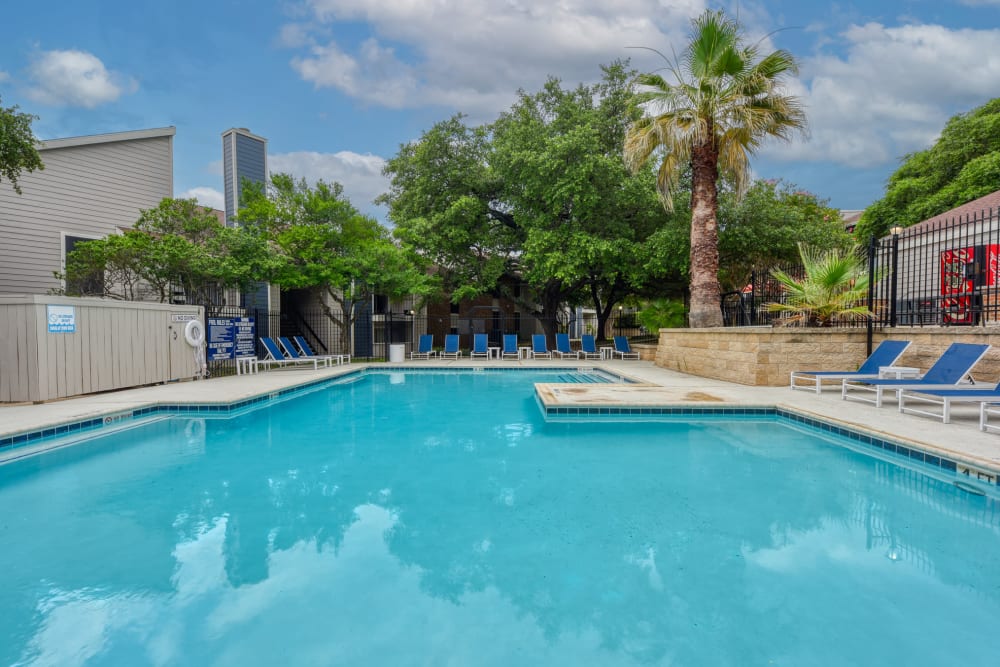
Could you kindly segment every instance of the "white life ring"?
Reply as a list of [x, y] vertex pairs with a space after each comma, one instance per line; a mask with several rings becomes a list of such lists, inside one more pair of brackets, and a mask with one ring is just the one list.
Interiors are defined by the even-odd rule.
[[199, 319], [194, 319], [187, 322], [184, 332], [185, 339], [190, 346], [197, 348], [203, 344], [205, 339], [205, 334], [204, 327]]

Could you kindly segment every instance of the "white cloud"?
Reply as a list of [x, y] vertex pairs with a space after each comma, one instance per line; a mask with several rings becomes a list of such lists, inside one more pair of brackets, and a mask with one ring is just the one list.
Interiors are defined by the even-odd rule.
[[0, 70], [0, 83], [6, 82], [10, 79], [10, 75], [6, 72], [2, 70]]
[[106, 69], [102, 61], [91, 53], [73, 50], [55, 50], [40, 53], [34, 60], [29, 69], [33, 85], [28, 92], [30, 98], [43, 104], [58, 106], [75, 106], [91, 108], [116, 100], [123, 94], [134, 92], [138, 84], [132, 79]]
[[203, 186], [189, 189], [178, 195], [178, 198], [188, 199], [192, 198], [197, 200], [199, 204], [205, 207], [221, 210], [225, 210], [224, 194], [214, 188]]
[[309, 0], [318, 28], [338, 22], [367, 22], [374, 35], [353, 49], [332, 40], [317, 44], [292, 59], [292, 66], [302, 78], [318, 87], [331, 87], [364, 102], [398, 109], [440, 104], [470, 113], [497, 112], [513, 100], [518, 88], [536, 89], [548, 75], [556, 75], [571, 83], [594, 78], [598, 64], [625, 57], [646, 58], [644, 53], [626, 49], [630, 46], [649, 46], [669, 51], [669, 45], [681, 41], [688, 30], [689, 20], [704, 8], [705, 0], [682, 0], [668, 4], [653, 0], [622, 0], [613, 4], [598, 0], [581, 0], [571, 3], [544, 3], [513, 0], [501, 4], [487, 0], [389, 0], [375, 4], [366, 0]]
[[829, 160], [861, 168], [891, 162], [912, 151], [929, 147], [949, 117], [984, 103], [1000, 88], [1000, 54], [984, 45], [1000, 44], [1000, 30], [949, 29], [938, 25], [910, 25], [891, 27], [873, 23], [852, 26], [840, 36], [847, 52], [843, 57], [823, 54], [803, 60], [801, 81], [793, 82], [791, 92], [801, 95], [806, 103], [811, 139], [787, 145], [771, 145], [766, 152], [776, 158], [803, 160]]
[[370, 154], [360, 154], [348, 151], [342, 151], [334, 153], [304, 152], [293, 152], [268, 156], [268, 166], [272, 173], [288, 173], [297, 178], [305, 178], [310, 184], [320, 180], [342, 183], [346, 195], [357, 208], [375, 217], [383, 217], [380, 209], [372, 204], [373, 199], [388, 189], [389, 184], [388, 179], [381, 174], [386, 161], [382, 157]]

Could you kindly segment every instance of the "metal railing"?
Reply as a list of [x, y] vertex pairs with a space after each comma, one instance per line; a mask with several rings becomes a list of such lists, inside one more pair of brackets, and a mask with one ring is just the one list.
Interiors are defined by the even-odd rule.
[[[897, 326], [978, 326], [1000, 323], [1000, 209], [987, 209], [975, 214], [930, 221], [904, 229], [896, 229], [888, 236], [870, 241], [867, 252], [870, 273], [880, 278], [871, 285], [868, 304], [874, 316], [868, 322], [863, 318], [839, 322], [837, 326], [879, 328]], [[768, 312], [766, 304], [781, 301], [785, 295], [767, 267], [753, 271], [750, 283], [740, 291], [722, 295], [721, 304], [725, 326], [758, 326], [778, 323], [779, 314]], [[802, 267], [782, 267], [793, 277], [802, 278]]]

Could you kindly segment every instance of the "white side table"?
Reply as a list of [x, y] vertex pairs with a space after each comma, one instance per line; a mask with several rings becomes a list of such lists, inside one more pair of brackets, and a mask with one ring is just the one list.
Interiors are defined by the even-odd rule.
[[529, 346], [520, 346], [518, 349], [518, 359], [531, 359], [531, 354], [532, 348]]
[[245, 356], [243, 357], [236, 357], [236, 367], [237, 375], [258, 373], [258, 359], [254, 356]]
[[879, 378], [888, 379], [917, 379], [920, 375], [920, 369], [915, 367], [887, 366], [879, 367]]
[[613, 359], [614, 346], [601, 346], [599, 352], [600, 350], [600, 358], [603, 360]]
[[500, 359], [500, 355], [501, 347], [497, 346], [488, 346], [487, 351], [488, 349], [487, 359]]

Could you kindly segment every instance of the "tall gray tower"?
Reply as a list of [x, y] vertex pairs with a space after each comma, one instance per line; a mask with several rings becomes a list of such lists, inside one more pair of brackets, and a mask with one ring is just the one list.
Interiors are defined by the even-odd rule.
[[247, 128], [232, 128], [222, 133], [223, 147], [224, 184], [226, 224], [231, 226], [233, 218], [238, 210], [242, 186], [244, 179], [254, 183], [265, 183], [267, 178], [267, 140], [250, 132]]
[[[224, 187], [226, 224], [234, 226], [234, 218], [239, 208], [242, 186], [245, 181], [262, 184], [266, 183], [268, 173], [267, 168], [267, 140], [250, 132], [247, 128], [231, 128], [222, 133], [223, 145]], [[248, 310], [257, 320], [258, 334], [269, 335], [268, 316], [271, 311], [277, 308], [279, 302], [268, 283], [258, 282], [252, 284], [249, 289], [240, 295], [240, 305]]]

